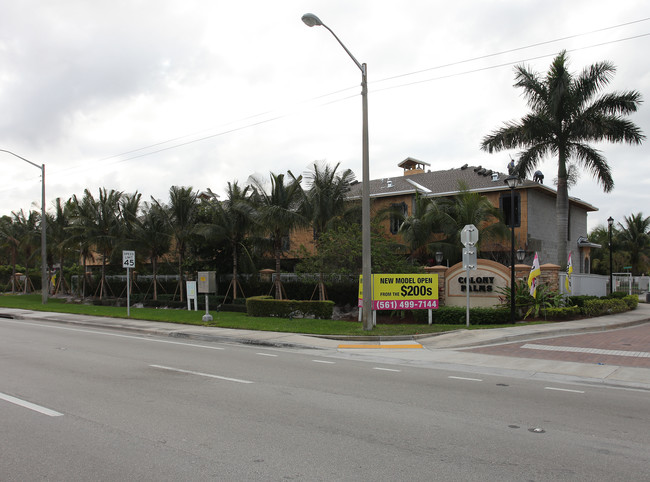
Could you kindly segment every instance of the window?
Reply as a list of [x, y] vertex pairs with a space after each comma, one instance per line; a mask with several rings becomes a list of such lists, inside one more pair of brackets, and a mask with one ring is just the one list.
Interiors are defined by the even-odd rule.
[[403, 203], [397, 203], [391, 204], [390, 227], [390, 232], [393, 234], [397, 234], [405, 217], [407, 216], [408, 212], [406, 203], [402, 202]]
[[[511, 221], [511, 195], [509, 191], [507, 194], [502, 194], [500, 198], [500, 209], [503, 215], [504, 220], [505, 224], [509, 227], [513, 227], [513, 223]], [[515, 192], [512, 197], [514, 202], [514, 227], [519, 227], [521, 224], [521, 217], [520, 213], [521, 209], [521, 199], [519, 193]]]

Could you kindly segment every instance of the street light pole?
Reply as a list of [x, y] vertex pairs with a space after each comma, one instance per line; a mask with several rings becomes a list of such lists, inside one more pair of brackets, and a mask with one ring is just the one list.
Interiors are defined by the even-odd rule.
[[314, 14], [309, 13], [302, 15], [302, 20], [308, 27], [322, 26], [330, 32], [361, 71], [362, 75], [361, 91], [362, 99], [362, 271], [363, 281], [362, 322], [364, 330], [372, 330], [373, 326], [372, 316], [371, 267], [371, 237], [370, 226], [369, 151], [368, 116], [367, 65], [358, 61], [331, 29], [327, 26]]
[[42, 284], [41, 288], [42, 294], [42, 304], [46, 304], [48, 300], [48, 289], [47, 258], [46, 233], [47, 222], [46, 217], [45, 190], [45, 164], [39, 165], [8, 150], [0, 149], [0, 151], [14, 156], [41, 170], [42, 185], [41, 188], [41, 259], [41, 272]]
[[504, 181], [510, 189], [510, 207], [511, 243], [511, 270], [510, 293], [510, 313], [511, 323], [515, 324], [515, 311], [516, 307], [515, 298], [515, 236], [514, 232], [515, 224], [514, 194], [514, 190], [517, 186], [519, 182], [518, 177], [510, 175]]
[[608, 221], [609, 248], [609, 274], [610, 296], [613, 292], [613, 267], [612, 244], [612, 228], [614, 223], [614, 219], [610, 216], [607, 221]]

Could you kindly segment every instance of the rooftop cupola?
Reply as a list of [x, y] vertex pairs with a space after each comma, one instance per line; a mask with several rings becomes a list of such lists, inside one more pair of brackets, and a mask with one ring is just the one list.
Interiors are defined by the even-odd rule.
[[397, 165], [403, 168], [405, 176], [410, 175], [424, 173], [426, 166], [430, 166], [430, 164], [410, 157], [409, 157]]

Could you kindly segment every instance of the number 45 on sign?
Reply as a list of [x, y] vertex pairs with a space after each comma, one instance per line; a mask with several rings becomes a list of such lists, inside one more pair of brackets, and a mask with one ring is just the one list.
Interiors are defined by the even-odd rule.
[[134, 268], [135, 266], [135, 251], [131, 251], [123, 250], [123, 268]]

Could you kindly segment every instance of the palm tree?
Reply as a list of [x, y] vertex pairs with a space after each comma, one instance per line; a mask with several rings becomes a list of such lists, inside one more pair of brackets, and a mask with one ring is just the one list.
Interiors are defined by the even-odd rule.
[[[168, 222], [170, 226], [177, 256], [179, 275], [179, 281], [180, 301], [184, 301], [184, 285], [183, 264], [190, 239], [193, 234], [198, 210], [198, 192], [193, 191], [192, 187], [187, 187], [171, 186], [169, 193], [169, 204], [166, 208]], [[154, 201], [161, 206], [157, 201]]]
[[210, 205], [212, 222], [204, 224], [198, 227], [198, 232], [205, 237], [217, 242], [225, 242], [228, 246], [232, 259], [232, 281], [229, 287], [228, 292], [232, 289], [233, 300], [237, 300], [238, 290], [243, 292], [238, 280], [238, 271], [240, 250], [245, 248], [244, 242], [253, 228], [253, 206], [251, 202], [251, 197], [253, 193], [251, 186], [247, 186], [242, 189], [236, 181], [228, 184], [225, 201], [218, 201], [218, 196], [208, 189], [208, 193], [213, 197]]
[[122, 222], [120, 214], [120, 204], [123, 193], [112, 189], [108, 191], [104, 188], [100, 188], [99, 196], [96, 200], [87, 188], [81, 200], [73, 195], [73, 201], [75, 208], [73, 227], [75, 235], [73, 239], [81, 242], [82, 246], [96, 250], [101, 254], [102, 260], [100, 288], [100, 300], [102, 299], [106, 288], [105, 267], [111, 255], [121, 238], [122, 228]]
[[70, 249], [70, 235], [69, 230], [71, 223], [71, 217], [74, 210], [74, 204], [71, 198], [64, 202], [60, 198], [56, 198], [54, 205], [55, 210], [53, 215], [48, 215], [48, 245], [56, 258], [60, 267], [60, 272], [54, 287], [54, 294], [58, 293], [65, 284], [65, 279], [63, 275], [63, 271], [66, 255]]
[[16, 267], [19, 250], [21, 241], [20, 238], [21, 237], [19, 227], [10, 216], [3, 216], [0, 219], [0, 239], [3, 245], [7, 247], [9, 250], [12, 267], [12, 275], [11, 279], [12, 293], [15, 293]]
[[300, 202], [300, 184], [302, 180], [302, 176], [295, 178], [290, 171], [291, 181], [286, 185], [284, 174], [278, 174], [270, 173], [271, 186], [267, 193], [261, 181], [253, 178], [251, 180], [254, 192], [253, 196], [256, 209], [254, 215], [255, 222], [270, 235], [275, 258], [276, 273], [275, 288], [275, 299], [282, 299], [282, 285], [280, 280], [281, 262], [282, 254], [285, 250], [284, 241], [296, 227], [306, 224], [305, 219], [298, 211]]
[[515, 86], [522, 88], [531, 112], [517, 122], [511, 121], [482, 139], [481, 148], [490, 153], [506, 149], [523, 148], [516, 167], [516, 174], [521, 178], [531, 174], [547, 154], [557, 155], [558, 163], [556, 209], [558, 265], [564, 266], [567, 258], [568, 210], [567, 164], [572, 161], [591, 172], [606, 192], [610, 192], [614, 185], [609, 166], [602, 154], [587, 143], [606, 141], [639, 144], [645, 139], [638, 126], [623, 117], [636, 111], [641, 102], [641, 94], [636, 91], [598, 95], [600, 90], [610, 82], [616, 69], [610, 62], [599, 62], [585, 69], [577, 76], [567, 70], [567, 56], [564, 50], [553, 61], [544, 78], [524, 65], [516, 67]]
[[135, 220], [134, 237], [138, 249], [143, 251], [152, 264], [153, 286], [153, 299], [157, 300], [157, 291], [158, 283], [157, 279], [158, 263], [159, 258], [163, 256], [169, 252], [171, 245], [171, 227], [167, 220], [167, 215], [159, 204], [155, 202], [151, 204], [145, 202], [143, 215]]
[[625, 226], [619, 222], [618, 238], [622, 246], [629, 254], [633, 274], [639, 274], [643, 272], [642, 256], [647, 254], [650, 247], [650, 217], [644, 217], [641, 212], [624, 217]]
[[479, 232], [479, 240], [477, 244], [478, 249], [483, 245], [495, 242], [508, 236], [509, 231], [502, 219], [501, 211], [491, 204], [489, 200], [477, 192], [469, 191], [467, 185], [459, 182], [459, 193], [452, 198], [441, 200], [441, 206], [444, 212], [444, 218], [441, 222], [442, 228], [447, 236], [446, 242], [439, 244], [446, 246], [446, 252], [453, 252], [455, 257], [460, 257], [461, 242], [460, 237], [463, 228], [468, 225], [475, 225]]
[[[322, 233], [341, 220], [351, 210], [346, 198], [354, 179], [354, 174], [349, 168], [341, 173], [337, 173], [340, 164], [338, 162], [332, 169], [328, 164], [323, 167], [314, 162], [313, 167], [306, 178], [310, 184], [308, 191], [300, 190], [302, 194], [301, 213], [312, 224], [316, 249], [319, 250], [319, 241]], [[322, 270], [319, 271], [319, 297], [321, 301], [326, 299], [325, 288]]]
[[407, 244], [411, 252], [410, 257], [411, 260], [419, 259], [422, 261], [428, 253], [429, 244], [433, 241], [433, 237], [434, 233], [441, 233], [445, 230], [443, 224], [447, 219], [441, 208], [441, 205], [433, 198], [427, 197], [416, 191], [413, 210], [410, 215], [404, 216], [400, 210], [391, 214], [394, 216], [403, 216], [400, 224], [399, 233]]
[[[24, 288], [26, 294], [29, 290], [29, 285], [31, 285], [31, 281], [29, 277], [29, 266], [30, 262], [39, 250], [40, 244], [40, 222], [41, 214], [36, 211], [30, 211], [27, 216], [22, 209], [17, 213], [13, 212], [13, 223], [16, 229], [16, 233], [19, 243], [19, 254], [23, 254], [25, 265], [25, 272], [26, 280]], [[41, 288], [47, 290], [47, 285]]]

